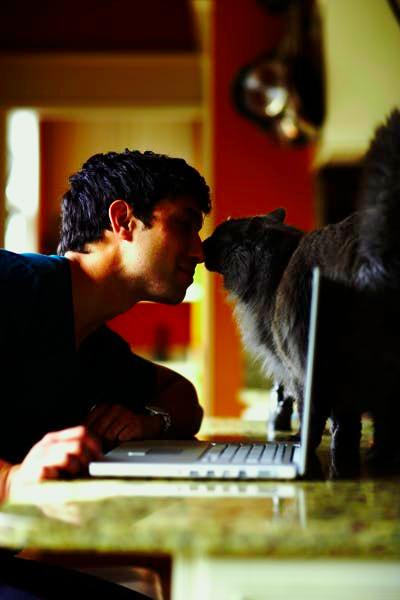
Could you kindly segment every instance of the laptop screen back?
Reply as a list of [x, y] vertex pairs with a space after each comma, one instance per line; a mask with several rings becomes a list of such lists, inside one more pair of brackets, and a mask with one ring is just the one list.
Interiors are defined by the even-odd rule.
[[300, 452], [298, 466], [300, 475], [304, 475], [306, 469], [308, 448], [309, 430], [314, 372], [315, 358], [315, 352], [317, 329], [317, 320], [319, 299], [320, 281], [320, 271], [318, 267], [313, 269], [312, 283], [312, 288], [308, 343], [305, 380], [305, 386], [303, 408], [301, 423], [301, 429]]

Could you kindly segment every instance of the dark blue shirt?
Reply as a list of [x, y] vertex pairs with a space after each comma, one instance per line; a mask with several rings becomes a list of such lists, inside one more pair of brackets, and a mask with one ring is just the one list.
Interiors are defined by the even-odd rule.
[[[0, 457], [11, 462], [20, 462], [35, 443], [47, 433], [82, 423], [93, 405], [102, 402], [125, 402], [139, 413], [146, 402], [154, 393], [154, 365], [131, 353], [129, 345], [110, 329], [103, 327], [88, 337], [77, 351], [75, 347], [71, 279], [69, 261], [64, 257], [35, 254], [17, 254], [0, 249], [0, 361], [1, 383], [0, 440]], [[114, 395], [115, 379], [120, 373], [124, 373], [122, 384], [126, 386], [121, 398]], [[131, 396], [126, 398], [130, 388]]]

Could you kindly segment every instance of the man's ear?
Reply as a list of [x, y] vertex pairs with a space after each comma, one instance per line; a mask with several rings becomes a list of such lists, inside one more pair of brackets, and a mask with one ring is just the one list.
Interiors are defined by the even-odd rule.
[[132, 234], [136, 224], [136, 220], [133, 214], [132, 208], [130, 206], [127, 202], [121, 199], [114, 200], [109, 208], [109, 217], [112, 229], [114, 233], [123, 239], [132, 240]]

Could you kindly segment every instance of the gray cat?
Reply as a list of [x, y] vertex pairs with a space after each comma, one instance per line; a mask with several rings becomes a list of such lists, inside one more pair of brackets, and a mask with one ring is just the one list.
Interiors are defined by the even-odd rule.
[[[205, 264], [208, 269], [222, 274], [245, 345], [250, 352], [262, 362], [263, 370], [278, 384], [283, 384], [285, 395], [296, 398], [301, 412], [306, 355], [312, 267], [319, 266], [324, 278], [344, 289], [344, 299], [333, 300], [330, 330], [326, 330], [325, 354], [330, 352], [321, 381], [321, 388], [312, 408], [311, 431], [312, 446], [318, 447], [327, 417], [331, 417], [333, 438], [332, 448], [337, 470], [344, 472], [347, 466], [357, 467], [361, 427], [361, 414], [368, 410], [374, 418], [374, 457], [378, 463], [393, 459], [400, 413], [397, 375], [400, 371], [400, 327], [398, 336], [397, 323], [400, 318], [400, 111], [396, 109], [376, 132], [366, 156], [360, 210], [339, 223], [306, 233], [284, 223], [285, 212], [281, 207], [265, 215], [228, 220], [219, 225], [204, 243]], [[351, 351], [357, 353], [357, 364], [346, 372], [357, 383], [345, 392], [330, 380], [336, 352], [343, 351], [343, 341], [356, 320], [363, 339], [358, 333], [351, 336], [363, 350], [358, 353], [355, 342]], [[373, 369], [377, 374], [372, 384], [367, 376]], [[380, 364], [367, 364], [372, 355]], [[352, 314], [346, 316], [346, 307], [352, 307]], [[366, 317], [374, 332], [364, 325]], [[347, 449], [351, 450], [352, 458], [348, 458]], [[385, 343], [390, 336], [390, 349]], [[356, 296], [345, 296], [349, 291]]]

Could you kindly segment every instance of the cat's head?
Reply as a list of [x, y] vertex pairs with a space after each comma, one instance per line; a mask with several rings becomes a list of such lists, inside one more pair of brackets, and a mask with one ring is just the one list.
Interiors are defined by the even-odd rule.
[[204, 241], [203, 246], [205, 258], [205, 265], [208, 270], [220, 273], [224, 279], [224, 285], [227, 290], [242, 298], [254, 283], [256, 278], [274, 281], [279, 273], [280, 276], [303, 234], [298, 230], [285, 224], [285, 209], [279, 208], [265, 215], [226, 220], [216, 227], [212, 235]]

